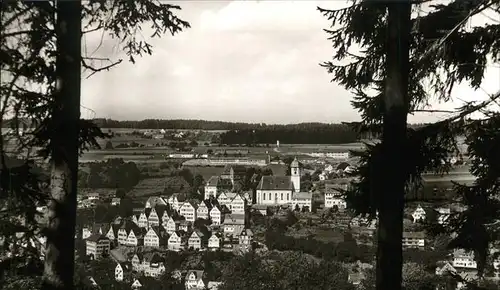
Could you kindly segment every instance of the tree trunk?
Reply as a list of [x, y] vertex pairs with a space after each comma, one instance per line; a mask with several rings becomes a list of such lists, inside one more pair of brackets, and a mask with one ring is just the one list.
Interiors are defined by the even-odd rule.
[[383, 174], [379, 197], [379, 216], [376, 278], [376, 290], [396, 290], [402, 288], [402, 241], [404, 200], [406, 176], [404, 168], [408, 106], [409, 53], [410, 22], [411, 4], [407, 1], [393, 1], [388, 4], [388, 30], [386, 64], [387, 74], [385, 87], [382, 144]]
[[74, 238], [76, 217], [77, 191], [78, 145], [80, 109], [81, 55], [81, 1], [56, 1], [56, 28], [57, 41], [56, 72], [57, 78], [51, 124], [51, 198], [49, 206], [47, 232], [47, 242], [42, 289], [73, 289], [74, 259]]

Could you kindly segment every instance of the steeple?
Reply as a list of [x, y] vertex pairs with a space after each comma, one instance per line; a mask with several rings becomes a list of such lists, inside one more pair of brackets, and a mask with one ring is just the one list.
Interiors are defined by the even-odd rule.
[[300, 192], [300, 172], [299, 163], [296, 157], [295, 158], [291, 164], [290, 166], [291, 172], [291, 177], [290, 177], [294, 187], [294, 191], [296, 192]]

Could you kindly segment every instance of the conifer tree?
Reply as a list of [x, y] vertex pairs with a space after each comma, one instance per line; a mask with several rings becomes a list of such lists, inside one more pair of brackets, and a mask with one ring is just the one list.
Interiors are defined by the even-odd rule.
[[[471, 173], [478, 178], [473, 186], [457, 185], [455, 189], [460, 200], [467, 205], [467, 210], [456, 215], [447, 231], [458, 233], [449, 246], [474, 250], [481, 270], [487, 257], [487, 246], [497, 239], [493, 227], [498, 216], [498, 203], [492, 198], [499, 195], [499, 131], [494, 127], [499, 125], [499, 114], [488, 109], [493, 104], [498, 104], [500, 92], [490, 92], [486, 101], [465, 104], [454, 112], [444, 112], [431, 108], [431, 99], [444, 102], [452, 100], [451, 91], [458, 83], [466, 83], [475, 89], [480, 89], [486, 68], [500, 59], [500, 26], [498, 22], [468, 29], [467, 24], [471, 18], [485, 11], [496, 14], [496, 20], [500, 15], [500, 0], [456, 0], [446, 4], [435, 5], [432, 12], [421, 15], [414, 12], [410, 20], [411, 28], [409, 43], [409, 80], [407, 89], [406, 114], [413, 114], [418, 112], [451, 113], [449, 118], [413, 129], [405, 125], [404, 131], [397, 132], [386, 123], [392, 122], [387, 113], [389, 95], [387, 89], [394, 77], [387, 64], [395, 52], [388, 41], [391, 37], [390, 18], [394, 3], [403, 1], [353, 1], [352, 6], [337, 10], [317, 9], [332, 22], [332, 29], [325, 29], [335, 50], [333, 61], [321, 63], [333, 76], [333, 80], [355, 94], [352, 104], [360, 113], [362, 121], [351, 124], [360, 132], [370, 132], [382, 137], [382, 143], [366, 144], [365, 152], [357, 152], [362, 162], [354, 174], [359, 177], [347, 193], [348, 203], [360, 213], [366, 213], [374, 217], [379, 213], [379, 228], [397, 231], [388, 234], [378, 230], [379, 250], [377, 254], [377, 289], [385, 289], [384, 285], [391, 285], [391, 289], [401, 289], [401, 212], [404, 206], [403, 198], [409, 199], [409, 189], [421, 186], [421, 174], [428, 171], [445, 172], [449, 170], [448, 155], [460, 155], [457, 136], [465, 135], [472, 164]], [[388, 151], [387, 130], [402, 138], [396, 151]], [[423, 5], [432, 5], [432, 1], [407, 1], [417, 13]], [[470, 114], [480, 111], [485, 116], [480, 120], [470, 120]], [[400, 158], [399, 163], [388, 163], [387, 159], [396, 156]], [[398, 245], [393, 253], [386, 244]], [[389, 181], [400, 186], [389, 186]], [[400, 117], [399, 126], [406, 117]]]
[[[178, 18], [173, 12], [181, 7], [157, 1], [148, 0], [128, 1], [108, 1], [92, 0], [83, 2], [79, 1], [2, 1], [0, 59], [2, 74], [1, 90], [2, 104], [1, 120], [11, 116], [12, 134], [19, 149], [41, 148], [35, 155], [49, 160], [51, 165], [50, 194], [48, 198], [48, 223], [43, 234], [47, 237], [43, 289], [73, 289], [74, 257], [74, 231], [75, 227], [78, 154], [90, 146], [98, 146], [95, 138], [107, 136], [96, 125], [87, 120], [80, 119], [80, 93], [81, 67], [90, 75], [119, 65], [123, 60], [97, 59], [81, 54], [81, 35], [99, 32], [109, 34], [117, 39], [130, 62], [135, 63], [135, 57], [152, 53], [152, 46], [140, 35], [136, 35], [137, 29], [145, 25], [151, 26], [154, 37], [159, 37], [168, 32], [174, 34], [189, 27], [188, 23]], [[28, 191], [20, 185], [7, 187], [5, 181], [11, 179], [11, 174], [22, 170], [2, 171], [2, 189], [7, 188], [12, 195]], [[33, 212], [34, 202], [14, 205], [18, 207], [26, 206], [25, 211]], [[20, 124], [28, 120], [29, 130], [21, 135]], [[34, 197], [39, 190], [33, 187], [29, 193]], [[4, 141], [2, 145], [0, 155], [4, 161]], [[9, 205], [4, 209], [13, 213], [13, 207]], [[1, 196], [8, 200], [11, 195]], [[26, 169], [24, 174], [31, 174]]]

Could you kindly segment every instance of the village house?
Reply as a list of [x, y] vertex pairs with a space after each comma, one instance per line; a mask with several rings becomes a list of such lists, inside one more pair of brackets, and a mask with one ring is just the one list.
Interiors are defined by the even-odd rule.
[[186, 202], [182, 204], [179, 211], [181, 216], [185, 217], [186, 221], [190, 221], [193, 222], [197, 219], [196, 212], [197, 206], [191, 202]]
[[179, 222], [178, 218], [177, 220], [172, 217], [170, 217], [167, 221], [167, 222], [163, 224], [163, 228], [164, 227], [166, 231], [169, 235], [178, 230], [179, 230]]
[[118, 238], [118, 230], [120, 229], [121, 225], [113, 224], [111, 224], [108, 230], [105, 235], [106, 235], [106, 237], [112, 241], [116, 241]]
[[99, 200], [100, 198], [100, 194], [96, 192], [91, 192], [87, 194], [87, 199], [90, 200]]
[[229, 208], [233, 214], [245, 214], [246, 206], [246, 201], [241, 195], [237, 194], [236, 194], [231, 201], [229, 205]]
[[117, 232], [117, 234], [118, 244], [123, 245], [127, 245], [129, 235], [132, 230], [139, 230], [138, 226], [132, 222], [128, 220], [125, 220], [120, 227]]
[[223, 192], [219, 194], [217, 198], [217, 201], [220, 206], [227, 206], [230, 210], [230, 205], [232, 200], [237, 194], [238, 193], [230, 192]]
[[165, 211], [163, 211], [163, 215], [161, 215], [161, 224], [164, 228], [166, 224], [171, 217], [175, 217], [176, 215], [174, 211], [168, 207], [167, 207]]
[[168, 203], [168, 201], [161, 197], [157, 196], [151, 196], [153, 197], [149, 197], [147, 201], [146, 200], [145, 208], [153, 208], [157, 206], [158, 205], [162, 206], [166, 206]]
[[292, 194], [292, 207], [293, 209], [298, 208], [302, 210], [310, 212], [312, 209], [312, 192], [297, 192]]
[[211, 206], [205, 199], [198, 204], [198, 207], [196, 211], [196, 217], [199, 219], [204, 219], [208, 220], [210, 216], [209, 214], [211, 207]]
[[93, 233], [92, 228], [88, 227], [83, 227], [82, 230], [82, 239], [86, 239], [92, 235]]
[[142, 278], [134, 278], [134, 280], [131, 286], [131, 289], [138, 289], [142, 288], [144, 283], [139, 280], [142, 280]]
[[360, 285], [363, 279], [365, 278], [363, 274], [361, 273], [350, 273], [348, 276], [348, 282], [356, 286]]
[[158, 205], [158, 204], [153, 207], [152, 208], [150, 213], [148, 217], [148, 225], [149, 227], [154, 226], [160, 226], [165, 213], [166, 213], [168, 217], [167, 209], [167, 205]]
[[253, 204], [253, 191], [251, 190], [247, 191], [245, 191], [239, 194], [245, 199], [247, 205], [249, 205]]
[[455, 268], [473, 269], [477, 269], [477, 263], [474, 258], [474, 253], [471, 251], [466, 251], [462, 249], [455, 249], [453, 253], [453, 257], [452, 266]]
[[97, 260], [109, 254], [111, 245], [110, 246], [110, 241], [106, 236], [99, 234], [94, 234], [92, 235], [86, 239], [86, 255], [92, 258], [93, 259]]
[[149, 277], [158, 277], [162, 275], [165, 271], [165, 267], [164, 260], [159, 254], [152, 252], [148, 252], [143, 254], [142, 265], [144, 276]]
[[218, 233], [212, 232], [212, 233], [209, 239], [208, 240], [208, 249], [214, 251], [220, 249], [222, 246], [223, 239], [222, 238]]
[[273, 206], [290, 204], [292, 201], [292, 192], [300, 192], [300, 172], [298, 160], [296, 158], [291, 164], [291, 176], [262, 176], [262, 177], [256, 189], [256, 204]]
[[138, 226], [139, 226], [139, 220], [140, 214], [133, 214], [131, 217], [131, 221]]
[[126, 241], [124, 245], [128, 246], [132, 246], [136, 247], [138, 246], [142, 246], [144, 242], [144, 238], [146, 231], [145, 229], [141, 228], [137, 228], [135, 229], [131, 229], [128, 236]]
[[418, 248], [425, 247], [425, 233], [423, 232], [403, 232], [403, 236], [402, 243], [403, 247], [414, 248]]
[[111, 204], [112, 206], [116, 206], [120, 205], [121, 202], [121, 198], [118, 198], [116, 197], [111, 199]]
[[180, 219], [178, 223], [178, 229], [181, 231], [190, 232], [192, 228], [193, 222], [188, 221], [184, 219]]
[[451, 208], [449, 207], [438, 207], [440, 208], [436, 208], [436, 210], [438, 213], [438, 217], [437, 221], [439, 225], [440, 224], [443, 225], [447, 223], [451, 215]]
[[229, 236], [238, 237], [238, 236], [245, 227], [245, 215], [230, 214], [226, 214], [224, 218], [223, 227], [223, 231], [225, 236]]
[[213, 198], [217, 197], [218, 193], [218, 187], [219, 179], [221, 179], [217, 176], [214, 176], [210, 177], [205, 186], [204, 199], [207, 200], [211, 198], [212, 196]]
[[337, 179], [330, 183], [325, 184], [325, 208], [331, 208], [335, 206], [339, 209], [342, 210], [347, 208], [347, 204], [345, 200], [343, 195], [343, 191], [347, 190], [349, 185], [350, 179], [340, 178], [342, 179]]
[[220, 288], [222, 284], [222, 282], [213, 281], [209, 281], [207, 285], [207, 289], [210, 290], [216, 290], [220, 289]]
[[342, 162], [337, 166], [336, 171], [336, 173], [342, 175], [346, 173], [348, 173], [352, 172], [352, 168], [350, 164], [346, 162]]
[[148, 218], [151, 212], [151, 208], [145, 208], [140, 214], [138, 218], [138, 226], [141, 228], [148, 228], [149, 224], [148, 222]]
[[204, 249], [207, 245], [208, 240], [206, 235], [204, 235], [201, 231], [197, 230], [196, 230], [192, 232], [188, 240], [188, 246], [191, 250], [191, 248], [195, 250]]
[[174, 193], [168, 198], [168, 202], [174, 210], [179, 211], [180, 208], [183, 203], [183, 202], [179, 200], [179, 195], [178, 193]]
[[119, 264], [118, 262], [115, 268], [115, 280], [119, 282], [122, 282], [124, 279], [127, 272], [128, 274], [131, 270], [131, 264], [127, 262], [120, 262]]
[[220, 225], [223, 221], [223, 216], [221, 208], [219, 205], [215, 205], [210, 211], [209, 215], [213, 225]]
[[176, 231], [171, 234], [168, 240], [168, 249], [173, 251], [177, 251], [184, 250], [187, 245], [187, 242], [186, 233], [182, 231]]
[[200, 290], [205, 289], [205, 288], [207, 284], [204, 276], [205, 276], [203, 270], [189, 270], [186, 275], [185, 278], [185, 289], [188, 290]]
[[143, 253], [141, 252], [137, 252], [132, 256], [131, 260], [132, 270], [136, 272], [142, 272], [143, 268], [143, 262], [142, 264], [143, 258]]
[[427, 221], [428, 222], [433, 222], [437, 220], [438, 214], [434, 209], [428, 207], [424, 207], [420, 205], [418, 205], [416, 209], [413, 211], [412, 215], [413, 221], [414, 223], [419, 222]]
[[241, 165], [233, 165], [227, 164], [229, 165], [226, 165], [221, 175], [220, 176], [221, 179], [228, 179], [231, 183], [234, 186], [236, 182], [242, 181], [245, 176], [246, 172], [246, 167]]
[[163, 227], [155, 226], [151, 226], [144, 237], [144, 246], [147, 247], [159, 248], [162, 247], [167, 246], [168, 240], [168, 235], [166, 231]]
[[251, 250], [252, 246], [253, 237], [253, 233], [249, 228], [242, 230], [238, 237], [238, 241], [239, 243], [240, 249], [244, 251], [248, 251]]

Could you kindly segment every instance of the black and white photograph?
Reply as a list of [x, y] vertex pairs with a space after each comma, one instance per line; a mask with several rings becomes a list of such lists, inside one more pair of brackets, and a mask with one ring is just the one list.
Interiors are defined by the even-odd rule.
[[500, 0], [232, 0], [51, 0], [27, 1], [3, 0], [0, 8], [0, 290], [478, 290], [500, 290]]

